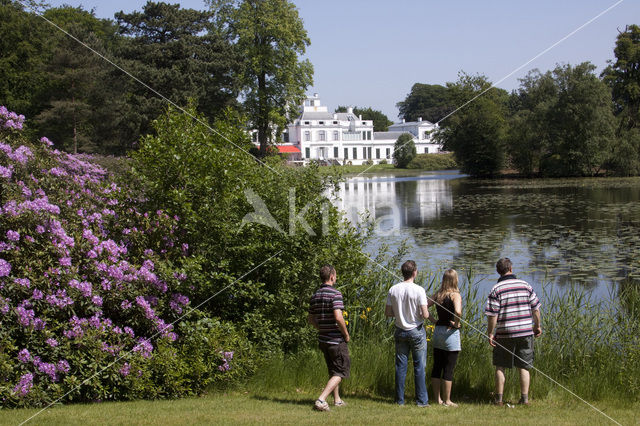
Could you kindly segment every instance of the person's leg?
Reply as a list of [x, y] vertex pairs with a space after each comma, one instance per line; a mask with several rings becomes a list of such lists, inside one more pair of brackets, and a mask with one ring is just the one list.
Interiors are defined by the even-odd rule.
[[496, 366], [495, 377], [495, 402], [502, 402], [502, 399], [505, 381], [505, 376], [504, 367]]
[[330, 394], [338, 387], [342, 379], [340, 376], [332, 376], [327, 383], [327, 384], [318, 399], [326, 403], [326, 399], [328, 396]]
[[334, 404], [338, 403], [342, 401], [339, 394], [339, 384], [334, 388], [333, 393]]
[[521, 396], [520, 403], [528, 403], [528, 393], [530, 382], [530, 375], [529, 370], [522, 368], [518, 368], [521, 392]]
[[431, 381], [433, 392], [433, 397], [439, 405], [443, 402], [441, 398], [441, 378], [444, 370], [445, 360], [445, 351], [434, 347], [433, 356], [434, 362], [431, 377]]
[[426, 383], [426, 371], [425, 373], [427, 350], [426, 333], [424, 327], [420, 327], [419, 329], [412, 330], [412, 353], [414, 368], [414, 376], [416, 400], [417, 405], [422, 406], [428, 405], [428, 395]]
[[397, 329], [395, 335], [395, 383], [396, 403], [400, 405], [404, 405], [404, 396], [405, 382], [408, 363], [408, 357], [410, 348], [404, 331]]
[[452, 386], [453, 374], [458, 357], [459, 351], [446, 351], [446, 364], [444, 369], [443, 380], [443, 395], [444, 405], [456, 407], [458, 405], [451, 401], [451, 390]]
[[519, 374], [519, 379], [521, 391], [521, 397], [519, 402], [522, 404], [528, 404], [528, 394], [530, 382], [530, 376], [529, 369], [532, 365], [534, 360], [534, 336], [526, 336], [528, 337], [518, 338], [516, 346], [516, 356], [514, 362], [515, 366], [518, 368]]

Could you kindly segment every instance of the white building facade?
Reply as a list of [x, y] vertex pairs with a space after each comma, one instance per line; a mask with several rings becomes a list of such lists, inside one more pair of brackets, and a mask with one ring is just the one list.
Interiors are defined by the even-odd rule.
[[438, 126], [420, 119], [416, 122], [404, 122], [391, 125], [388, 132], [373, 132], [373, 120], [363, 120], [361, 116], [356, 116], [350, 107], [346, 113], [330, 113], [326, 106], [322, 105], [316, 93], [314, 96], [306, 98], [301, 108], [301, 115], [288, 126], [289, 143], [300, 149], [302, 160], [306, 162], [313, 160], [324, 161], [333, 163], [358, 165], [367, 162], [379, 163], [384, 160], [392, 163], [395, 141], [404, 133], [412, 134], [417, 153], [439, 153], [443, 147], [432, 140], [432, 133]]

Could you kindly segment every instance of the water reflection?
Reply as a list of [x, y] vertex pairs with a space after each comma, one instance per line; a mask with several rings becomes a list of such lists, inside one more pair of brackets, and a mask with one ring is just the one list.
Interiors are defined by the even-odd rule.
[[487, 278], [480, 285], [490, 287], [495, 280], [494, 262], [503, 254], [513, 259], [518, 273], [533, 284], [551, 280], [561, 286], [573, 283], [596, 289], [596, 293], [605, 296], [622, 280], [638, 280], [640, 276], [640, 179], [580, 179], [479, 181], [467, 179], [455, 173], [428, 173], [415, 176], [377, 176], [352, 178], [342, 184], [337, 204], [354, 224], [367, 212], [378, 221], [377, 230], [378, 237], [369, 248], [373, 252], [381, 242], [394, 246], [407, 239], [411, 248], [410, 256], [432, 269], [442, 269], [451, 266], [461, 269], [472, 268], [478, 276]]

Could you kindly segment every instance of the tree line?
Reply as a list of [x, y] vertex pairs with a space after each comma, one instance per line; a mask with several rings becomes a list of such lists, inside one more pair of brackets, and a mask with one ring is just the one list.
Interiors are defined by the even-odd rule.
[[494, 176], [508, 168], [526, 176], [561, 176], [640, 175], [640, 26], [628, 25], [617, 37], [614, 53], [615, 57], [598, 77], [595, 73], [596, 66], [588, 62], [575, 65], [559, 65], [548, 71], [533, 70], [520, 80], [520, 87], [512, 93], [494, 87], [484, 75], [471, 75], [461, 72], [457, 81], [442, 85], [415, 84], [405, 99], [397, 104], [401, 117], [412, 121], [420, 117], [439, 124], [441, 129], [436, 136], [444, 145], [445, 149], [453, 151], [462, 171], [474, 176]]
[[[162, 2], [146, 2], [141, 11], [116, 13], [113, 20], [97, 18], [93, 11], [66, 6], [41, 10], [42, 17], [27, 11], [18, 1], [0, 0], [0, 99], [8, 108], [26, 114], [31, 131], [40, 135], [45, 134], [60, 148], [70, 151], [121, 155], [137, 147], [140, 137], [153, 132], [153, 122], [167, 107], [167, 98], [182, 108], [191, 102], [211, 121], [229, 114], [241, 117], [259, 131], [261, 152], [278, 136], [304, 96], [306, 87], [312, 83], [313, 68], [308, 60], [299, 60], [310, 41], [295, 6], [287, 0], [220, 0], [208, 2], [208, 10], [200, 11]], [[113, 61], [114, 66], [98, 55]], [[270, 126], [275, 126], [276, 132], [269, 131]]]

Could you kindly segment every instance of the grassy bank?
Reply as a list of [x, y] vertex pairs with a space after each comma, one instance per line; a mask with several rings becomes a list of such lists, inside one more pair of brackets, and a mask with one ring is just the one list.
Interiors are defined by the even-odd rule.
[[[465, 403], [454, 409], [437, 406], [422, 408], [407, 404], [403, 407], [394, 406], [389, 400], [360, 395], [346, 395], [347, 406], [333, 409], [327, 413], [312, 412], [311, 405], [319, 389], [292, 390], [285, 392], [235, 392], [171, 401], [145, 401], [54, 407], [40, 414], [27, 424], [50, 425], [101, 425], [244, 424], [423, 424], [533, 424], [537, 425], [590, 424], [614, 424], [608, 418], [579, 401], [549, 401], [533, 403], [530, 407], [499, 408], [484, 404]], [[598, 403], [596, 407], [621, 424], [635, 424], [640, 405], [610, 401]], [[18, 424], [36, 414], [38, 409], [3, 411], [0, 416], [0, 425]]]

